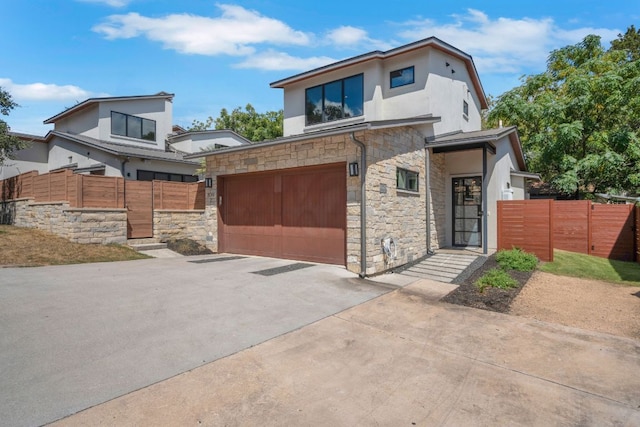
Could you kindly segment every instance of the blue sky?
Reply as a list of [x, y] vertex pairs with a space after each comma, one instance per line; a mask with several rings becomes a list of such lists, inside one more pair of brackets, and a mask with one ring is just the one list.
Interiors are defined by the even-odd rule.
[[269, 88], [269, 83], [324, 64], [375, 50], [385, 50], [431, 36], [436, 36], [473, 56], [487, 95], [496, 96], [519, 84], [519, 76], [544, 71], [548, 53], [554, 49], [579, 42], [586, 34], [600, 34], [605, 46], [630, 25], [640, 26], [640, 4], [637, 0], [477, 1], [424, 2], [398, 0], [392, 4], [372, 1], [250, 1], [220, 2], [205, 0], [1, 0], [3, 20], [0, 29], [0, 86], [9, 91], [21, 106], [4, 118], [14, 131], [42, 135], [52, 128], [42, 121], [90, 97], [144, 95], [163, 91], [175, 94], [173, 109], [175, 123], [187, 127], [195, 120], [218, 115], [221, 108], [231, 109], [251, 103], [259, 112], [282, 109], [282, 91]]

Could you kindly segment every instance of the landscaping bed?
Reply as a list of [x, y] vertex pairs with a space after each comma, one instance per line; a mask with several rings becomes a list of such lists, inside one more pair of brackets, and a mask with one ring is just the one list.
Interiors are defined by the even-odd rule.
[[508, 312], [511, 304], [514, 299], [532, 275], [531, 271], [526, 272], [513, 270], [509, 272], [510, 276], [518, 283], [515, 287], [505, 289], [492, 287], [487, 287], [482, 290], [475, 284], [478, 280], [491, 270], [499, 267], [495, 254], [493, 254], [476, 270], [456, 289], [443, 298], [444, 302], [487, 310], [504, 313]]

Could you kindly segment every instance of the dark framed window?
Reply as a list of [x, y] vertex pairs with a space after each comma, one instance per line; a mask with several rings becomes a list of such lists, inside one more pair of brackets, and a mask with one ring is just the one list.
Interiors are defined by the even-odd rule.
[[394, 88], [406, 85], [413, 84], [415, 80], [414, 79], [414, 66], [410, 66], [399, 70], [391, 71], [390, 76], [390, 88]]
[[400, 168], [397, 168], [396, 174], [397, 182], [397, 189], [409, 191], [418, 192], [419, 188], [418, 183], [419, 174], [420, 173]]
[[363, 95], [364, 91], [363, 82], [363, 74], [353, 76], [306, 89], [305, 94], [305, 108], [306, 124], [309, 125], [326, 122], [363, 115]]
[[469, 110], [469, 106], [467, 102], [463, 100], [463, 114], [464, 116], [468, 116]]
[[197, 176], [190, 175], [159, 172], [143, 170], [137, 170], [137, 181], [147, 181], [158, 180], [180, 182], [197, 182], [198, 180]]
[[155, 141], [156, 129], [156, 122], [153, 120], [143, 118], [127, 114], [111, 111], [111, 132], [113, 135], [117, 135], [146, 140]]

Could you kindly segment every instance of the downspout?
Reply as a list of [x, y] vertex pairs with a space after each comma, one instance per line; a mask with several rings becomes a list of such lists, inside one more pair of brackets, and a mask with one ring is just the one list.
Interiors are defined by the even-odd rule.
[[366, 257], [367, 253], [366, 248], [366, 201], [366, 173], [367, 169], [366, 158], [367, 154], [365, 145], [355, 137], [355, 132], [350, 132], [350, 138], [355, 144], [360, 147], [360, 169], [361, 173], [360, 177], [361, 191], [360, 220], [361, 245], [360, 256], [360, 271], [359, 275], [363, 279], [366, 275], [366, 265], [367, 267]]
[[430, 181], [430, 151], [428, 147], [427, 139], [425, 137], [425, 199], [426, 221], [426, 251], [428, 255], [432, 255], [434, 253], [431, 246], [431, 209], [430, 196], [431, 192]]
[[483, 158], [483, 165], [482, 188], [482, 211], [483, 221], [482, 228], [483, 226], [482, 238], [483, 254], [486, 255], [488, 254], [488, 235], [487, 237], [488, 229], [488, 220], [487, 216], [488, 200], [487, 191], [488, 187], [487, 176], [487, 150], [486, 145], [482, 148]]

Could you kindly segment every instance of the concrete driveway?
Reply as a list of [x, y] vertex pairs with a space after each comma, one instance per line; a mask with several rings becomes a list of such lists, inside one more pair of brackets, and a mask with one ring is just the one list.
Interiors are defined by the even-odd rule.
[[[61, 426], [216, 425], [439, 426], [472, 426], [640, 425], [640, 341], [438, 302], [450, 285], [422, 280], [393, 291], [362, 282], [338, 267], [318, 266], [265, 277], [250, 273], [258, 268], [289, 264], [285, 261], [251, 258], [199, 265], [193, 272], [185, 262], [150, 261], [103, 265], [103, 277], [92, 284], [75, 277], [74, 284], [37, 285], [37, 281], [64, 271], [89, 272], [98, 266], [51, 268], [8, 272], [23, 285], [2, 285], [2, 325], [11, 320], [12, 341], [2, 337], [2, 378], [12, 381], [2, 388], [2, 414], [4, 424], [39, 424], [103, 401], [107, 401], [54, 423]], [[243, 342], [237, 348], [252, 346], [240, 336], [250, 335], [260, 342], [256, 329], [276, 338], [221, 358], [227, 340]], [[72, 305], [54, 326], [45, 320], [64, 303]], [[146, 277], [146, 285], [118, 285], [126, 276]], [[46, 294], [36, 302], [40, 310], [21, 308], [38, 292]], [[183, 283], [194, 283], [188, 300], [178, 295]], [[5, 314], [5, 310], [13, 311], [25, 328]], [[20, 353], [37, 364], [4, 353]], [[115, 298], [104, 288], [117, 287]], [[246, 320], [241, 313], [246, 310], [255, 313]], [[168, 275], [163, 279], [153, 280], [160, 273]], [[338, 308], [364, 302], [342, 311]], [[46, 291], [60, 286], [62, 292]], [[0, 270], [2, 280], [9, 275]], [[170, 372], [183, 372], [170, 378]]]
[[98, 406], [61, 421], [56, 426], [112, 425], [117, 426], [159, 425], [250, 426], [544, 426], [640, 426], [640, 342], [522, 318], [435, 302], [433, 282], [420, 281], [252, 348]]
[[[334, 314], [387, 292], [390, 288], [366, 283], [339, 267], [254, 257], [215, 256], [191, 257], [49, 267], [0, 269], [0, 425], [5, 426], [31, 426], [45, 424], [209, 363]], [[287, 266], [283, 271], [271, 269]]]

